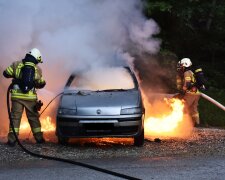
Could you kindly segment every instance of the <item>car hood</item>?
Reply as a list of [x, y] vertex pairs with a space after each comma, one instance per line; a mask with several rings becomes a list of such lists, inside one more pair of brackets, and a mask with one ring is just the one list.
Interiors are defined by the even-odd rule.
[[76, 93], [72, 93], [64, 94], [62, 98], [61, 104], [61, 108], [77, 109], [77, 115], [120, 115], [121, 109], [126, 108], [139, 107], [140, 105], [140, 94], [138, 90], [129, 90], [125, 91], [109, 91], [111, 92], [98, 91], [94, 92], [90, 91], [79, 91]]

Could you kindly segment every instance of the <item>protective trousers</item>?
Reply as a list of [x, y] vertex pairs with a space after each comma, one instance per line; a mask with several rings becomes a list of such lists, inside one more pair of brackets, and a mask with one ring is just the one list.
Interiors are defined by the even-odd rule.
[[198, 109], [198, 104], [200, 96], [199, 94], [195, 93], [196, 94], [190, 93], [186, 93], [184, 97], [183, 98], [185, 101], [185, 112], [188, 112], [192, 118], [192, 120], [194, 124], [195, 125], [199, 125], [200, 123], [200, 121]]
[[[26, 113], [26, 115], [28, 119], [28, 121], [31, 127], [32, 132], [36, 141], [42, 141], [43, 139], [43, 134], [41, 131], [41, 125], [39, 119], [39, 113], [34, 110], [34, 108], [36, 104], [36, 99], [35, 101], [31, 101], [19, 99], [15, 99], [17, 100], [12, 100], [12, 102], [11, 115], [14, 126], [15, 131], [18, 135], [19, 133], [21, 118], [25, 107]], [[12, 132], [13, 132], [11, 126], [8, 135], [8, 141], [12, 142], [12, 144], [16, 140]]]

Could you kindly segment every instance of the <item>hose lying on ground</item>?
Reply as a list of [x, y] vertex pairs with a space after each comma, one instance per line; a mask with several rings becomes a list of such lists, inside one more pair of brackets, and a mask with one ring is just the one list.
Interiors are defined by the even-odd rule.
[[224, 111], [225, 111], [225, 106], [224, 106], [212, 98], [203, 93], [201, 93], [201, 97], [202, 97], [215, 105]]
[[[15, 131], [14, 126], [11, 115], [10, 106], [10, 101], [9, 99], [10, 95], [10, 91], [12, 87], [12, 83], [8, 88], [7, 93], [7, 106], [8, 114], [10, 122], [10, 125], [12, 129], [13, 133], [18, 144], [21, 148], [23, 151], [32, 156], [49, 160], [53, 160], [63, 162], [72, 164], [98, 171], [104, 173], [108, 174], [122, 178], [132, 180], [140, 180], [137, 178], [122, 174], [116, 172], [101, 168], [87, 164], [79, 162], [61, 158], [50, 156], [38, 154], [30, 151], [23, 146], [18, 138], [18, 137]], [[47, 106], [57, 97], [60, 95], [60, 94], [56, 96]], [[41, 112], [43, 113], [44, 111], [47, 107]]]

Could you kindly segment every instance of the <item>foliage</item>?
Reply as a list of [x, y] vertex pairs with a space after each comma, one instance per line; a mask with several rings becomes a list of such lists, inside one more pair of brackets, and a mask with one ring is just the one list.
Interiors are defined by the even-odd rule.
[[225, 13], [225, 1], [213, 0], [184, 0], [180, 1], [170, 0], [161, 0], [157, 1], [151, 0], [145, 0], [145, 7], [144, 12], [147, 17], [155, 19], [161, 28], [161, 32], [160, 36], [163, 41], [162, 48], [167, 49], [171, 51], [176, 53], [180, 57], [189, 57], [196, 61], [206, 61], [214, 63], [218, 61], [222, 61], [225, 57]]
[[[225, 127], [225, 112], [217, 107], [206, 100], [202, 98], [201, 98], [199, 102], [199, 107], [201, 123], [204, 125], [211, 126], [220, 126]], [[222, 104], [225, 105], [225, 91], [221, 90], [220, 91], [216, 90], [211, 90], [205, 93]]]

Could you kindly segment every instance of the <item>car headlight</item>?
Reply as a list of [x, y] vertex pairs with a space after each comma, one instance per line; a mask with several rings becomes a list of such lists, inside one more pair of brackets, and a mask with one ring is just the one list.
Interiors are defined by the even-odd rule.
[[76, 109], [62, 109], [62, 108], [58, 110], [58, 114], [63, 115], [76, 115], [77, 111]]
[[121, 109], [121, 113], [119, 114], [123, 115], [136, 114], [141, 114], [142, 113], [142, 109], [140, 108], [128, 108], [124, 109]]

